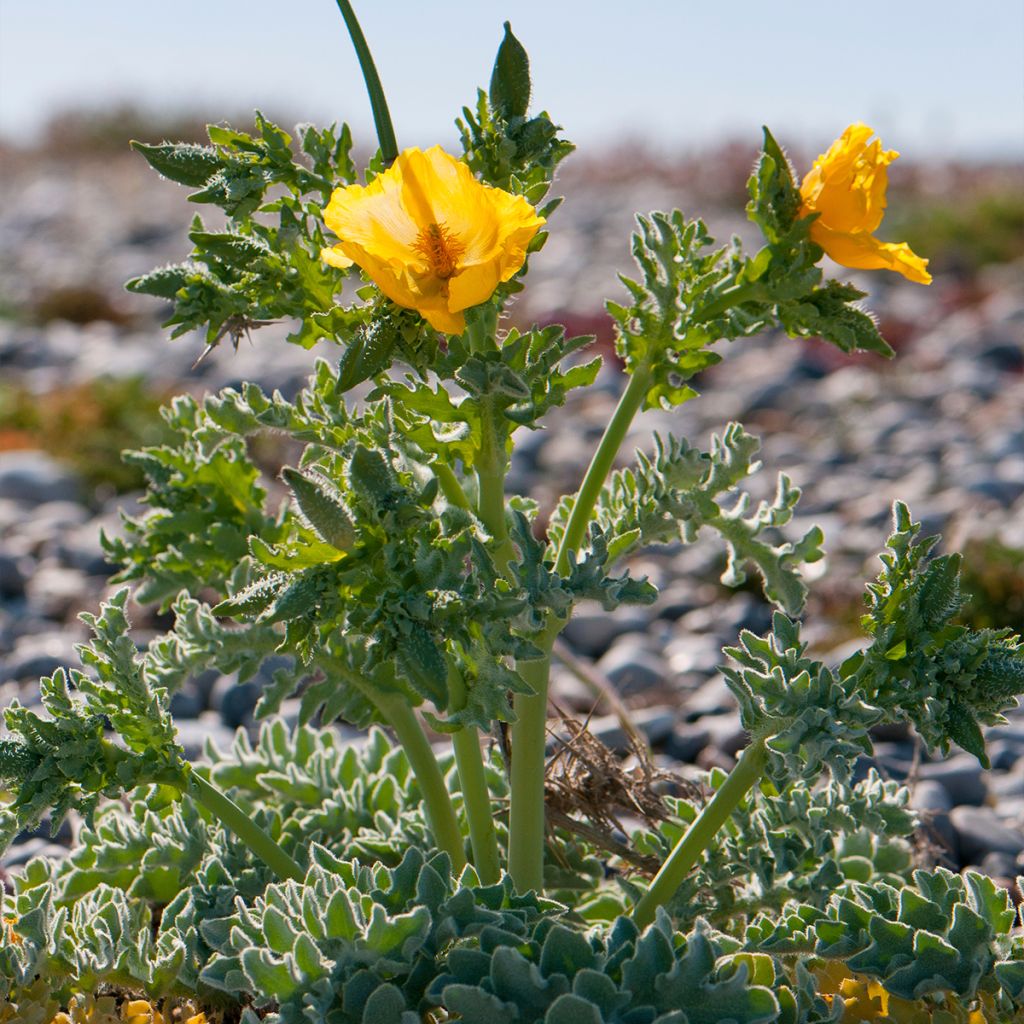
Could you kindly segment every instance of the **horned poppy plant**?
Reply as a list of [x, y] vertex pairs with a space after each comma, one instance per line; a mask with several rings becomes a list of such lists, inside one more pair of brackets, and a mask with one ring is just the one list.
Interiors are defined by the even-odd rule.
[[402, 151], [391, 167], [366, 186], [352, 185], [335, 190], [324, 212], [325, 223], [339, 238], [338, 244], [321, 252], [325, 262], [341, 268], [358, 264], [390, 299], [401, 306], [417, 310], [438, 332], [460, 334], [465, 328], [464, 310], [488, 300], [500, 283], [507, 281], [523, 266], [528, 244], [545, 221], [524, 198], [480, 183], [465, 164], [435, 146], [425, 151], [413, 148]]
[[861, 122], [848, 127], [826, 152], [818, 157], [801, 184], [802, 205], [800, 216], [819, 214], [810, 227], [810, 236], [837, 264], [856, 269], [890, 269], [915, 282], [929, 285], [932, 276], [926, 271], [928, 260], [917, 256], [906, 243], [885, 243], [873, 236], [881, 223], [886, 206], [887, 166], [899, 156], [897, 150], [883, 150], [880, 140], [870, 141], [874, 131]]

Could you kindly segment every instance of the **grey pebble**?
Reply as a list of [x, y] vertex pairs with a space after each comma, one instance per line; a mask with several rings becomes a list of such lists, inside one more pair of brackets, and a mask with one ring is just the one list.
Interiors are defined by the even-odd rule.
[[83, 610], [94, 588], [83, 573], [78, 570], [51, 564], [38, 567], [26, 583], [25, 591], [30, 609], [46, 619], [61, 621]]
[[956, 806], [949, 814], [957, 833], [964, 863], [980, 864], [987, 854], [995, 852], [1005, 853], [1015, 857], [1024, 850], [1024, 831], [1006, 826], [994, 809], [988, 807]]
[[577, 653], [596, 659], [603, 655], [617, 638], [628, 633], [645, 631], [650, 617], [644, 610], [628, 606], [621, 606], [610, 614], [598, 608], [584, 605], [575, 610], [572, 618], [563, 632], [564, 638]]
[[666, 754], [678, 761], [685, 763], [694, 763], [699, 754], [710, 742], [711, 732], [699, 721], [692, 723], [682, 723], [677, 725], [666, 739], [664, 749]]
[[947, 812], [951, 810], [953, 805], [951, 798], [943, 785], [933, 780], [918, 781], [912, 790], [910, 804], [915, 809], [934, 812]]
[[661, 685], [665, 679], [665, 670], [663, 661], [649, 650], [641, 639], [628, 635], [617, 640], [595, 666], [615, 687], [620, 694], [627, 695], [638, 693]]
[[706, 716], [711, 716], [734, 710], [737, 706], [736, 698], [729, 689], [724, 676], [719, 674], [713, 677], [685, 700], [682, 710], [687, 722], [700, 721]]
[[0, 599], [7, 599], [20, 596], [24, 593], [26, 576], [25, 565], [31, 561], [0, 550]]
[[977, 760], [969, 754], [960, 754], [942, 762], [925, 764], [920, 767], [919, 775], [920, 779], [929, 779], [941, 783], [949, 794], [954, 806], [964, 805], [979, 806], [985, 802], [987, 795], [987, 788], [984, 772]]
[[16, 451], [0, 452], [0, 498], [7, 498], [33, 505], [54, 501], [76, 501], [82, 488], [76, 474], [45, 453], [37, 451]]
[[254, 680], [238, 683], [233, 676], [221, 676], [214, 685], [211, 691], [209, 703], [210, 709], [218, 713], [225, 727], [233, 730], [251, 721], [253, 711], [258, 701], [263, 689], [259, 682]]
[[236, 731], [225, 726], [216, 712], [207, 711], [201, 713], [198, 718], [176, 720], [177, 741], [183, 747], [185, 759], [194, 760], [203, 756], [207, 742], [211, 742], [222, 751], [230, 750]]
[[59, 667], [80, 667], [80, 658], [75, 648], [76, 636], [63, 631], [52, 631], [23, 636], [16, 642], [12, 652], [0, 660], [0, 681], [37, 680], [41, 677], [51, 675]]

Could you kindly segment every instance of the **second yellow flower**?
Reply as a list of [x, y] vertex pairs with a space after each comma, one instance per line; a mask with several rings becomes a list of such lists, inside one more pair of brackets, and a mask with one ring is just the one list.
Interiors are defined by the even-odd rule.
[[366, 186], [352, 185], [336, 189], [323, 213], [325, 222], [338, 238], [336, 246], [322, 250], [323, 260], [336, 267], [360, 266], [388, 298], [401, 306], [417, 310], [438, 332], [459, 335], [465, 328], [464, 310], [488, 300], [500, 283], [510, 280], [524, 264], [528, 244], [545, 221], [524, 198], [480, 183], [465, 164], [436, 146], [424, 151], [414, 148], [403, 151], [392, 166]]

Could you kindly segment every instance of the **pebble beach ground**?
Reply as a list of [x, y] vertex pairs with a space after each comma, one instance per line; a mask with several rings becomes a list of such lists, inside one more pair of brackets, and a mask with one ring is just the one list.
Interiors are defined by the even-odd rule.
[[[947, 548], [977, 551], [1000, 580], [1024, 573], [1014, 554], [1024, 551], [1024, 283], [1019, 265], [986, 267], [965, 297], [962, 281], [940, 276], [929, 290], [882, 275], [854, 276], [899, 352], [895, 361], [842, 357], [829, 347], [774, 335], [737, 343], [697, 382], [702, 397], [675, 411], [648, 411], [636, 420], [629, 447], [648, 447], [651, 430], [674, 432], [703, 447], [733, 419], [764, 438], [763, 469], [750, 485], [755, 497], [771, 497], [777, 472], [787, 472], [804, 493], [788, 535], [798, 538], [813, 522], [825, 529], [827, 560], [813, 567], [806, 633], [819, 654], [838, 660], [856, 646], [857, 597], [887, 534], [892, 500], [904, 499], [929, 532], [942, 532]], [[118, 159], [109, 163], [16, 162], [0, 181], [0, 274], [5, 302], [19, 308], [42, 302], [42, 290], [87, 288], [107, 313], [88, 323], [0, 318], [0, 383], [39, 395], [103, 375], [144, 376], [156, 387], [209, 391], [247, 378], [294, 393], [318, 355], [284, 344], [281, 328], [264, 328], [234, 354], [227, 345], [193, 368], [201, 344], [192, 337], [166, 342], [156, 301], [126, 295], [119, 289], [124, 279], [184, 255], [190, 207], [177, 187], [156, 180], [139, 162]], [[733, 643], [740, 628], [767, 629], [769, 609], [752, 588], [730, 596], [716, 581], [722, 558], [711, 537], [698, 544], [651, 550], [631, 566], [662, 588], [655, 606], [607, 614], [583, 607], [565, 633], [568, 649], [609, 681], [634, 710], [662, 765], [686, 775], [713, 765], [729, 766], [746, 741], [735, 704], [719, 672], [722, 645]], [[77, 662], [74, 645], [86, 636], [76, 613], [93, 609], [110, 584], [98, 533], [117, 531], [121, 507], [134, 508], [135, 496], [88, 493], [79, 474], [52, 455], [14, 444], [0, 452], [0, 702], [38, 703], [37, 678]], [[627, 270], [631, 211], [685, 205], [686, 196], [654, 179], [624, 188], [578, 182], [552, 226], [551, 244], [534, 262], [527, 294], [515, 310], [518, 319], [566, 319], [574, 330], [604, 329], [599, 298], [615, 294], [615, 272]], [[915, 769], [914, 803], [929, 811], [948, 866], [975, 866], [1006, 880], [1024, 870], [1024, 710], [989, 731], [992, 772], [964, 753]], [[553, 413], [546, 429], [520, 438], [509, 487], [530, 492], [545, 511], [576, 484], [623, 384], [609, 350], [598, 386]], [[236, 727], [248, 727], [260, 685], [207, 674], [174, 695], [172, 708], [187, 752], [196, 756], [207, 738], [226, 748]], [[913, 736], [891, 731], [877, 741], [874, 763], [889, 778], [910, 775], [916, 754]], [[560, 707], [587, 714], [594, 699], [567, 667], [559, 666], [552, 691]], [[5, 860], [9, 867], [65, 848], [42, 833], [21, 838]], [[592, 727], [612, 744], [622, 740], [614, 717], [598, 713]], [[727, 211], [709, 219], [723, 237], [743, 224]], [[1006, 599], [1002, 624], [1024, 630], [1020, 605]], [[139, 608], [134, 615], [143, 639], [160, 625]]]

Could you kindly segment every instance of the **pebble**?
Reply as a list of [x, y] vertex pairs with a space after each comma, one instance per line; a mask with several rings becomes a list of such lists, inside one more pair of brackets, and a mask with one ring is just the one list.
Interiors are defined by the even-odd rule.
[[949, 815], [956, 830], [963, 860], [969, 864], [981, 863], [986, 855], [995, 852], [1008, 854], [1015, 857], [1024, 850], [1024, 832], [1006, 826], [994, 809], [988, 807], [955, 806]]
[[37, 505], [53, 501], [75, 501], [80, 497], [81, 485], [76, 474], [45, 453], [34, 451], [15, 451], [0, 452], [0, 498], [14, 499], [27, 505]]
[[83, 573], [76, 569], [51, 564], [38, 567], [26, 584], [26, 594], [30, 607], [44, 618], [61, 621], [85, 609], [92, 589]]
[[577, 608], [563, 633], [563, 637], [575, 652], [594, 659], [600, 658], [618, 637], [631, 633], [644, 633], [649, 619], [648, 613], [642, 609], [629, 606], [621, 606], [611, 613], [605, 612], [598, 607], [584, 604]]
[[6, 552], [0, 551], [0, 599], [8, 599], [21, 596], [24, 592], [26, 575], [24, 568], [24, 560]]
[[665, 680], [664, 662], [644, 644], [642, 637], [638, 640], [631, 635], [617, 640], [595, 666], [615, 687], [620, 694], [625, 696], [646, 691], [660, 686]]
[[224, 724], [219, 714], [212, 711], [204, 711], [196, 718], [186, 718], [176, 719], [177, 741], [183, 748], [185, 757], [191, 761], [203, 756], [208, 741], [223, 751], [229, 750], [234, 740], [235, 732]]
[[74, 647], [78, 637], [61, 631], [25, 635], [17, 641], [12, 652], [0, 659], [0, 681], [37, 681], [40, 677], [49, 676], [60, 667], [80, 667], [80, 659]]
[[968, 754], [957, 754], [944, 761], [920, 765], [919, 778], [939, 782], [946, 790], [955, 806], [963, 805], [978, 806], [984, 804], [988, 793], [984, 771], [976, 759]]
[[915, 809], [932, 812], [949, 812], [952, 808], [953, 802], [947, 790], [941, 783], [931, 780], [923, 780], [916, 783], [912, 790], [910, 803]]

